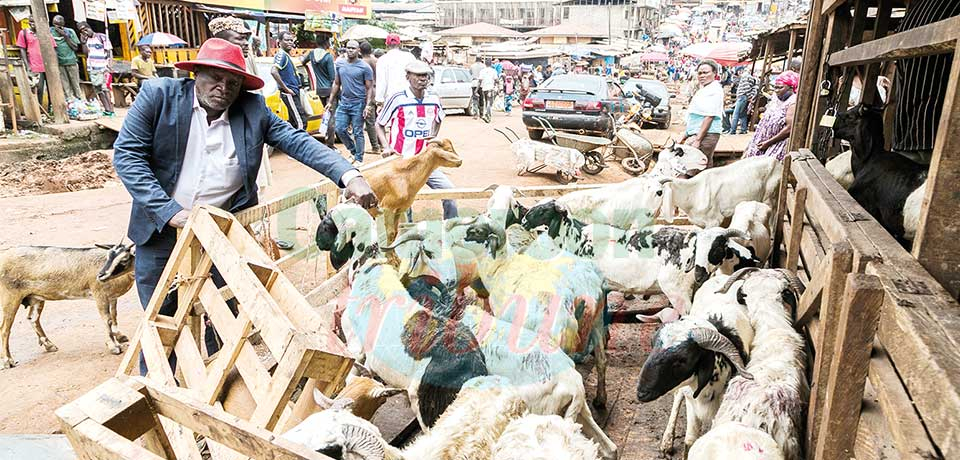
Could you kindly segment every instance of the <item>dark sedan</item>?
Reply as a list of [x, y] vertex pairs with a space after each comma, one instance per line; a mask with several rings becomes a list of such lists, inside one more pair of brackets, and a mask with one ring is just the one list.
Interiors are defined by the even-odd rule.
[[656, 80], [638, 79], [629, 79], [624, 83], [624, 88], [637, 94], [640, 94], [642, 90], [659, 98], [659, 104], [652, 106], [652, 122], [656, 124], [659, 129], [668, 129], [672, 119], [672, 113], [670, 103], [670, 94], [666, 86], [661, 82]]
[[564, 74], [552, 77], [533, 90], [523, 102], [522, 120], [531, 139], [540, 139], [543, 134], [543, 129], [537, 118], [545, 120], [556, 130], [611, 138], [613, 134], [613, 118], [621, 113], [626, 112], [635, 101], [629, 92], [625, 93], [617, 83], [608, 81], [599, 76], [572, 74]]

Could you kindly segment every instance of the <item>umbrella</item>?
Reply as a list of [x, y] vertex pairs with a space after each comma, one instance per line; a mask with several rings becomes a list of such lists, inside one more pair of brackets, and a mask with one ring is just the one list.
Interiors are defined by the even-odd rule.
[[742, 61], [742, 59], [752, 47], [751, 43], [735, 42], [721, 42], [719, 43], [699, 43], [687, 46], [680, 51], [683, 54], [696, 57], [703, 59], [711, 59], [722, 65], [733, 65]]
[[178, 46], [186, 46], [187, 44], [185, 41], [174, 35], [168, 33], [156, 32], [147, 35], [141, 38], [137, 43], [138, 46], [145, 45], [155, 47]]
[[665, 23], [660, 26], [657, 33], [657, 37], [675, 37], [684, 35], [682, 29], [678, 25], [669, 23]]
[[661, 45], [654, 45], [644, 50], [648, 52], [661, 53], [668, 53], [668, 49], [665, 47]]
[[636, 59], [642, 62], [664, 62], [669, 61], [669, 56], [663, 53], [655, 52], [646, 52], [641, 54]]
[[519, 67], [515, 64], [510, 61], [506, 60], [502, 60], [500, 63], [502, 67], [503, 70], [506, 71], [514, 72], [519, 70]]
[[366, 38], [386, 39], [389, 32], [382, 28], [366, 24], [358, 24], [347, 29], [342, 36], [340, 40], [358, 40]]

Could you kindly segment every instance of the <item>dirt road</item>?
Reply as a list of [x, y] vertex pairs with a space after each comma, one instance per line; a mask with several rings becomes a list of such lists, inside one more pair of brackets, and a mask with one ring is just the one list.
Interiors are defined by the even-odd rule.
[[[23, 310], [19, 313], [11, 334], [11, 352], [20, 365], [0, 372], [0, 408], [0, 433], [52, 433], [58, 429], [53, 411], [113, 374], [121, 358], [108, 353], [105, 343], [106, 334], [92, 301], [49, 302], [43, 316], [44, 329], [60, 351], [53, 353], [43, 353]], [[4, 217], [0, 222], [0, 248], [18, 245], [86, 246], [96, 242], [111, 243], [121, 239], [126, 229], [130, 198], [121, 186], [108, 182], [113, 187], [75, 192], [0, 199]], [[608, 429], [615, 442], [629, 448], [623, 458], [656, 458], [654, 437], [658, 439], [668, 401], [639, 407], [633, 393], [652, 328], [635, 326], [616, 326], [624, 333], [614, 332], [610, 382], [611, 400], [615, 405]], [[491, 128], [509, 126], [520, 134], [524, 133], [519, 113], [515, 112], [511, 118], [496, 114], [491, 125], [461, 115], [447, 116], [440, 134], [453, 140], [464, 161], [462, 168], [447, 170], [453, 182], [459, 186], [556, 184], [552, 175], [529, 175], [517, 177], [509, 142]], [[275, 184], [267, 193], [271, 197], [319, 180], [322, 176], [283, 156], [273, 158]], [[128, 334], [133, 334], [142, 312], [132, 290], [121, 298], [118, 306], [120, 329]], [[587, 176], [583, 182], [616, 182], [628, 177], [613, 163], [600, 176]], [[439, 209], [431, 209], [427, 214], [436, 215]], [[307, 237], [313, 229], [302, 228]]]

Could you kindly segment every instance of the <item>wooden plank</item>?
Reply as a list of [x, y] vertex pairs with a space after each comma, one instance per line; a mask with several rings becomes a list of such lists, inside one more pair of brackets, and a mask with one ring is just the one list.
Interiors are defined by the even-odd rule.
[[92, 420], [88, 419], [65, 432], [72, 445], [81, 458], [94, 460], [162, 460], [162, 458], [131, 441], [124, 438]]
[[337, 272], [331, 277], [326, 280], [319, 286], [308, 293], [305, 297], [310, 304], [316, 307], [323, 307], [329, 302], [335, 299], [345, 293], [349, 293], [348, 270], [342, 270]]
[[[877, 101], [877, 79], [881, 67], [879, 63], [868, 64], [863, 81], [863, 90], [861, 100], [864, 104], [881, 105], [886, 101]], [[872, 40], [876, 40], [885, 37], [889, 31], [890, 17], [892, 12], [893, 0], [878, 0]]]
[[[849, 0], [827, 0], [822, 3], [822, 16], [827, 16], [842, 5], [844, 5]], [[815, 8], [811, 11], [817, 11]]]
[[898, 33], [832, 53], [827, 61], [832, 66], [842, 66], [859, 65], [912, 57], [917, 57], [954, 51], [956, 41], [960, 36], [960, 17], [954, 17]]
[[813, 377], [811, 387], [807, 434], [808, 439], [807, 452], [816, 452], [821, 426], [824, 405], [826, 401], [831, 362], [834, 358], [843, 290], [846, 285], [846, 277], [851, 272], [852, 264], [852, 251], [835, 250], [831, 265], [831, 269], [826, 279], [821, 299], [820, 318], [820, 328], [819, 333], [815, 335], [813, 343], [816, 354], [814, 362]]
[[[830, 54], [846, 47], [849, 29], [852, 21], [849, 11], [840, 10], [829, 16], [824, 48], [822, 47], [819, 66], [815, 92], [816, 96], [813, 107], [809, 115], [806, 145], [813, 145], [816, 141], [820, 130], [819, 121], [826, 112], [830, 105], [836, 103], [830, 99], [840, 88], [839, 73], [828, 66], [821, 64], [826, 62]], [[829, 96], [819, 96], [819, 84], [825, 80], [830, 80], [832, 87], [832, 91]]]
[[887, 293], [879, 330], [879, 336], [922, 418], [935, 444], [946, 458], [957, 458], [960, 454], [960, 420], [956, 416], [960, 409], [960, 306], [904, 251], [905, 258], [884, 263], [872, 263], [867, 266], [867, 272], [878, 276]]
[[251, 417], [250, 421], [258, 426], [262, 426], [269, 430], [273, 429], [279, 418], [281, 411], [285, 406], [284, 402], [289, 401], [293, 391], [309, 365], [314, 351], [305, 346], [302, 336], [298, 336], [287, 348], [285, 354], [278, 359], [278, 365], [274, 372], [269, 386], [266, 390], [264, 400], [259, 402]]
[[901, 457], [905, 459], [931, 459], [940, 457], [930, 440], [922, 421], [917, 414], [912, 402], [894, 368], [886, 351], [879, 342], [875, 340], [870, 365], [869, 379], [871, 386], [875, 390], [877, 402], [885, 417], [890, 434], [889, 438], [901, 453]]
[[[467, 199], [486, 199], [492, 196], [493, 191], [478, 187], [472, 187], [468, 188], [444, 189], [432, 190], [434, 189], [426, 189], [422, 190], [416, 195], [415, 200], [431, 200], [454, 199], [464, 200]], [[598, 188], [611, 184], [601, 183], [591, 184], [549, 185], [516, 187], [517, 192], [523, 197], [533, 198], [536, 197], [549, 197], [560, 196], [567, 193]]]
[[779, 186], [776, 206], [774, 210], [775, 216], [775, 223], [772, 247], [772, 260], [775, 266], [780, 266], [779, 259], [780, 248], [783, 241], [783, 224], [786, 213], [786, 205], [787, 191], [790, 180], [790, 174], [792, 157], [789, 155], [783, 159], [781, 180]]
[[[821, 67], [820, 61], [824, 40], [825, 25], [827, 16], [818, 14], [808, 14], [806, 30], [804, 37], [803, 61], [800, 74], [800, 78], [795, 109], [796, 116], [788, 145], [790, 151], [795, 151], [800, 148], [810, 145], [806, 142], [808, 129], [812, 129], [809, 116], [813, 108], [814, 100], [819, 97], [817, 91], [819, 83], [818, 76]], [[821, 10], [825, 0], [812, 0], [809, 10], [815, 12]]]
[[[834, 274], [849, 272], [850, 266], [853, 256], [852, 248], [847, 241], [840, 241], [833, 244], [830, 251], [821, 261], [813, 272], [813, 277], [807, 286], [798, 303], [796, 324], [800, 326], [807, 324], [819, 312], [824, 290]], [[833, 282], [838, 282], [835, 278]]]
[[[913, 255], [947, 290], [955, 299], [960, 293], [960, 224], [955, 213], [960, 207], [960, 47], [954, 51], [951, 71], [947, 86], [942, 114], [940, 118], [927, 180], [926, 192], [920, 214], [920, 221], [914, 242]], [[955, 18], [954, 26], [960, 27], [960, 18]]]
[[858, 460], [901, 460], [901, 456], [894, 447], [891, 433], [881, 408], [876, 399], [876, 393], [869, 380], [865, 386], [860, 415], [860, 421], [857, 427], [856, 440], [854, 448], [854, 457]]
[[285, 440], [268, 431], [211, 406], [203, 404], [182, 390], [154, 385], [148, 381], [135, 376], [130, 384], [149, 397], [158, 414], [171, 419], [196, 432], [242, 454], [266, 460], [282, 459], [297, 460], [305, 459], [318, 460], [328, 460], [328, 457], [312, 451], [302, 445]]
[[789, 239], [787, 241], [787, 257], [784, 267], [793, 272], [796, 273], [800, 255], [800, 246], [803, 227], [805, 203], [807, 191], [805, 187], [799, 187], [796, 193], [795, 203], [791, 210], [791, 230]]
[[154, 427], [151, 415], [151, 409], [145, 397], [115, 379], [109, 379], [81, 396], [72, 403], [78, 406], [88, 418], [129, 440], [135, 440]]
[[875, 275], [849, 274], [846, 278], [845, 292], [839, 309], [836, 342], [830, 355], [831, 363], [821, 419], [820, 432], [816, 443], [815, 458], [827, 460], [849, 458], [854, 452], [856, 430], [850, 429], [858, 424], [864, 387], [868, 372], [869, 361], [883, 299], [883, 288]]
[[192, 334], [181, 334], [178, 339], [174, 348], [176, 352], [178, 365], [184, 381], [182, 382], [186, 387], [193, 388], [199, 387], [205, 379], [204, 368], [204, 360], [200, 352], [198, 343]]

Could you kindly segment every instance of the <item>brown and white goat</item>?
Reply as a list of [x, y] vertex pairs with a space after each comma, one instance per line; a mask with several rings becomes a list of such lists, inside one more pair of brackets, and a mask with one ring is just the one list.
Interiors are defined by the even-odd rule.
[[0, 311], [2, 318], [0, 325], [0, 369], [10, 368], [16, 365], [9, 352], [9, 334], [19, 306], [30, 307], [29, 317], [37, 334], [39, 343], [48, 352], [57, 351], [57, 347], [48, 339], [40, 324], [40, 317], [46, 301], [82, 299], [93, 299], [107, 328], [108, 336], [107, 346], [111, 353], [119, 355], [122, 351], [121, 343], [128, 341], [127, 337], [118, 331], [116, 314], [117, 298], [130, 290], [134, 281], [134, 260], [133, 245], [118, 244], [114, 246], [98, 245], [93, 248], [69, 248], [34, 246], [13, 247], [0, 252]]
[[438, 167], [459, 167], [462, 163], [450, 139], [434, 139], [429, 142], [422, 152], [410, 158], [399, 159], [365, 173], [364, 176], [379, 199], [379, 207], [384, 215], [384, 223], [388, 244], [396, 237], [399, 223], [403, 213], [412, 206], [416, 195], [424, 186], [431, 173]]

